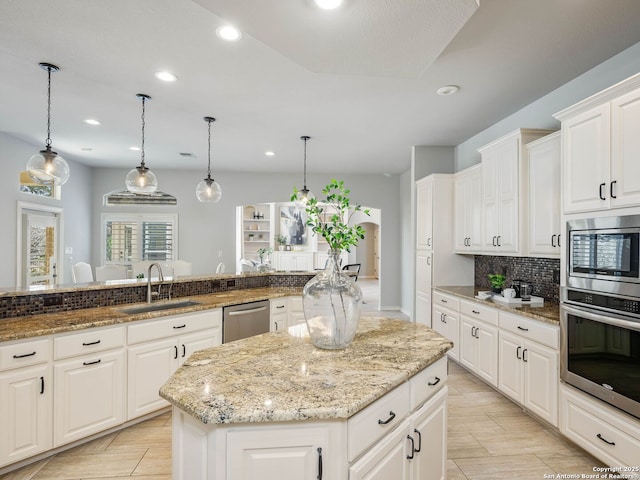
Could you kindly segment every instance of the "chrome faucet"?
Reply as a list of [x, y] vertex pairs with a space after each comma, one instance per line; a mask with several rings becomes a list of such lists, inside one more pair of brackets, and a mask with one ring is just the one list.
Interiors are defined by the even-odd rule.
[[164, 280], [162, 270], [160, 264], [156, 263], [151, 263], [148, 268], [147, 279], [147, 303], [151, 303], [153, 294], [152, 295], [151, 276], [151, 271], [153, 266], [157, 267], [158, 272], [159, 276], [159, 280], [158, 291], [153, 293], [159, 297], [160, 295], [160, 291], [161, 285]]

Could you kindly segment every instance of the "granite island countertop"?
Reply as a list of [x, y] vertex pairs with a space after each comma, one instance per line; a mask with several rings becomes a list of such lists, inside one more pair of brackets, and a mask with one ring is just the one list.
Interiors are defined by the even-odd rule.
[[453, 347], [452, 342], [426, 326], [401, 320], [369, 317], [361, 319], [353, 342], [346, 350], [324, 350], [314, 347], [307, 335], [303, 335], [307, 327], [263, 334], [194, 353], [160, 389], [160, 396], [188, 414], [206, 424], [246, 423], [330, 419], [347, 419], [442, 357]]
[[483, 300], [476, 297], [479, 290], [488, 290], [485, 288], [480, 288], [472, 286], [434, 286], [433, 289], [441, 292], [459, 297], [466, 300], [470, 300], [481, 304], [485, 304], [497, 309], [520, 315], [554, 325], [558, 325], [560, 319], [559, 304], [545, 299], [543, 306], [529, 305], [510, 305], [500, 302], [492, 300], [491, 298]]
[[229, 291], [178, 298], [171, 301], [156, 301], [153, 305], [190, 300], [198, 303], [194, 305], [151, 312], [130, 314], [122, 310], [132, 307], [146, 305], [142, 303], [83, 309], [22, 317], [0, 319], [0, 343], [4, 342], [67, 332], [82, 330], [87, 328], [102, 327], [167, 316], [183, 314], [232, 305], [301, 294], [301, 289], [278, 287], [265, 287]]

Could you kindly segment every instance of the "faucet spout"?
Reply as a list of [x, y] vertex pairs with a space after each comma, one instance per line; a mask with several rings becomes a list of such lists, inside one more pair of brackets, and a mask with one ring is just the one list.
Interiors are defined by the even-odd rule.
[[152, 293], [151, 278], [151, 272], [154, 265], [158, 271], [158, 278], [159, 280], [158, 291], [155, 293], [159, 298], [161, 285], [164, 280], [162, 270], [160, 264], [156, 263], [149, 264], [147, 275], [147, 303], [151, 303], [153, 295]]

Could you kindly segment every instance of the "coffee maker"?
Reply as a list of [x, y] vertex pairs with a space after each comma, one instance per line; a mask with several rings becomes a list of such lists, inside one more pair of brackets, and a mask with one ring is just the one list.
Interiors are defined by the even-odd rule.
[[516, 298], [521, 298], [522, 302], [531, 301], [531, 296], [533, 292], [533, 286], [531, 283], [524, 281], [520, 279], [514, 279], [512, 282], [512, 287], [516, 293]]

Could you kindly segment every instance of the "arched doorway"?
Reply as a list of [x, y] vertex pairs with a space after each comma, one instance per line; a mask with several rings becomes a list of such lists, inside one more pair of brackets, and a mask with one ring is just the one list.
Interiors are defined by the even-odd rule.
[[381, 240], [381, 213], [380, 209], [368, 208], [371, 215], [367, 216], [358, 211], [351, 219], [353, 225], [360, 225], [365, 231], [365, 238], [358, 243], [357, 247], [353, 249], [349, 257], [349, 263], [356, 263], [360, 264], [360, 272], [358, 281], [359, 285], [363, 292], [363, 311], [376, 311], [380, 310], [380, 286], [381, 270], [380, 266], [381, 258], [380, 250]]

